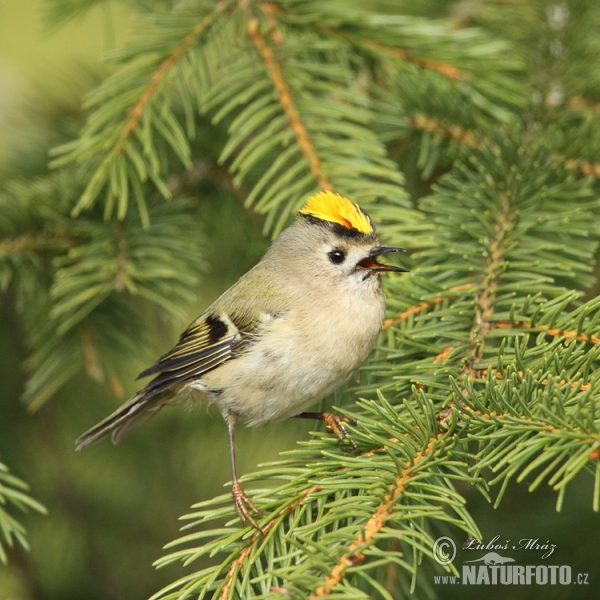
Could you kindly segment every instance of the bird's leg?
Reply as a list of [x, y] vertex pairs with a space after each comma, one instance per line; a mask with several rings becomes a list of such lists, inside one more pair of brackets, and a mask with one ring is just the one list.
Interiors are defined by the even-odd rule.
[[235, 509], [243, 522], [248, 521], [260, 532], [263, 533], [250, 511], [256, 514], [260, 512], [246, 495], [237, 478], [235, 458], [234, 427], [236, 420], [236, 414], [230, 411], [227, 413], [227, 420], [229, 436], [230, 454], [232, 477], [232, 493]]
[[295, 416], [299, 418], [305, 418], [318, 420], [322, 420], [331, 431], [337, 436], [339, 443], [341, 443], [347, 438], [355, 453], [358, 454], [358, 447], [356, 443], [349, 435], [343, 424], [344, 421], [349, 421], [352, 425], [356, 425], [356, 419], [347, 415], [342, 415], [341, 417], [329, 412], [304, 412]]

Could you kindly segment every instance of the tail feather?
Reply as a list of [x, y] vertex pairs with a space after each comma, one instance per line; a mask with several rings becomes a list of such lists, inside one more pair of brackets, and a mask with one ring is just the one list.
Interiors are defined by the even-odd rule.
[[117, 444], [158, 412], [164, 403], [156, 393], [150, 395], [142, 390], [134, 396], [110, 415], [80, 436], [76, 441], [76, 449], [81, 450], [95, 443], [109, 434], [112, 434], [112, 442]]

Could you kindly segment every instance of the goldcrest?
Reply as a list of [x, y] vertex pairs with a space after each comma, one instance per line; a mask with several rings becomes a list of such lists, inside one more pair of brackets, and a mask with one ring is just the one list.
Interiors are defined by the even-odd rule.
[[111, 433], [113, 442], [118, 443], [166, 405], [185, 398], [216, 403], [228, 424], [232, 473], [232, 493], [236, 509], [241, 518], [259, 528], [252, 514], [258, 512], [238, 482], [235, 466], [234, 425], [239, 417], [251, 425], [298, 416], [324, 419], [341, 440], [347, 435], [341, 419], [330, 413], [306, 413], [307, 409], [347, 381], [369, 354], [380, 332], [384, 316], [384, 296], [380, 275], [389, 271], [403, 272], [403, 268], [381, 264], [377, 258], [384, 254], [398, 252], [401, 248], [381, 246], [371, 218], [356, 204], [332, 192], [322, 192], [309, 199], [294, 223], [280, 234], [257, 265], [244, 275], [186, 329], [175, 346], [138, 377], [154, 376], [149, 383], [112, 414], [77, 439], [77, 449], [82, 449]]

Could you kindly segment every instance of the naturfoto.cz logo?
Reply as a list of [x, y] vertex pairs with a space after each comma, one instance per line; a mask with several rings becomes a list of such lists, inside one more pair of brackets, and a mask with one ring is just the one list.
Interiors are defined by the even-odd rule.
[[[495, 551], [488, 551], [484, 556], [471, 560], [465, 561], [460, 571], [460, 578], [450, 575], [440, 575], [434, 576], [434, 584], [493, 585], [570, 585], [575, 584], [584, 585], [588, 584], [588, 573], [573, 573], [570, 565], [517, 565], [512, 557], [504, 556]], [[440, 565], [447, 566], [453, 563], [457, 553], [455, 541], [444, 535], [436, 540], [432, 548], [433, 557]], [[544, 552], [540, 559], [548, 558], [557, 546], [548, 542], [541, 544], [536, 540], [520, 540], [518, 544], [512, 546], [512, 550], [536, 550]], [[497, 544], [498, 536], [486, 545], [476, 540], [471, 540], [464, 546], [462, 550], [471, 550], [508, 549], [510, 545], [509, 539], [505, 544]]]

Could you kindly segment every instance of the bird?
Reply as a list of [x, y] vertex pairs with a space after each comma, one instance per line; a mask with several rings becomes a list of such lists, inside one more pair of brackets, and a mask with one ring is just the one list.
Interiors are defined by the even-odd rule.
[[233, 502], [242, 523], [248, 521], [261, 532], [255, 517], [259, 511], [240, 485], [236, 471], [234, 429], [237, 420], [242, 419], [250, 426], [293, 417], [322, 419], [341, 441], [348, 436], [342, 417], [329, 412], [307, 412], [308, 408], [323, 399], [348, 380], [369, 355], [380, 333], [384, 317], [385, 301], [381, 275], [388, 272], [407, 272], [406, 268], [380, 263], [380, 256], [405, 251], [400, 247], [382, 246], [371, 217], [358, 204], [334, 192], [324, 191], [309, 197], [293, 223], [279, 234], [260, 261], [194, 320], [181, 335], [177, 343], [152, 366], [141, 372], [138, 378], [153, 378], [119, 408], [76, 440], [78, 451], [111, 434], [113, 443], [119, 443], [167, 404], [205, 401], [219, 407], [228, 428]]

